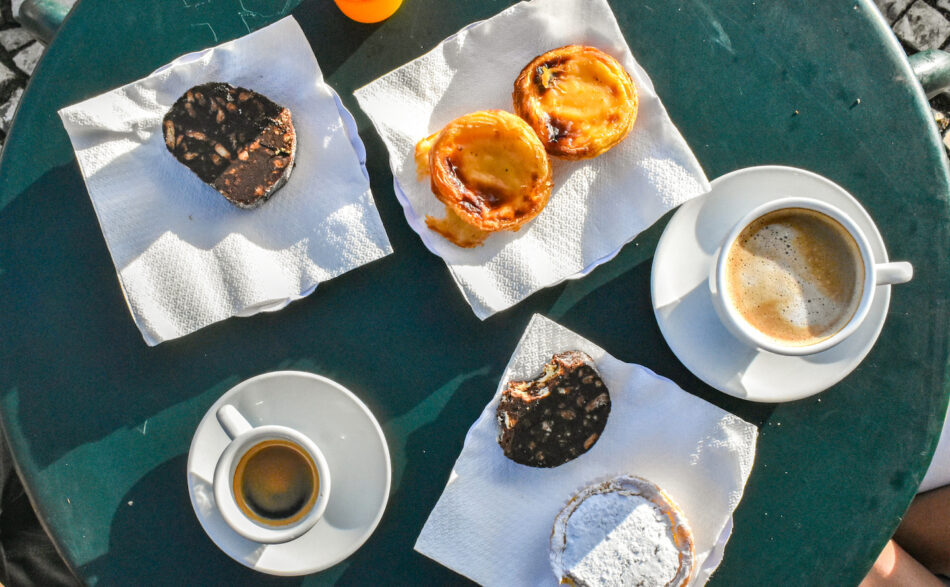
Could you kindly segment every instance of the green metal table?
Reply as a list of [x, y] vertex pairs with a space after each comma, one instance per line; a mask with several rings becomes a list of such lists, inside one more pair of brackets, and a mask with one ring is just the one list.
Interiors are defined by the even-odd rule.
[[[610, 1], [627, 39], [710, 178], [756, 164], [783, 164], [807, 168], [835, 180], [858, 197], [878, 222], [892, 257], [912, 261], [918, 272], [913, 282], [894, 290], [888, 321], [876, 347], [860, 367], [840, 384], [814, 398], [781, 405], [753, 404], [725, 396], [701, 383], [678, 362], [658, 333], [649, 296], [650, 259], [664, 220], [586, 278], [542, 291], [514, 308], [480, 323], [465, 303], [440, 259], [429, 253], [408, 226], [395, 197], [383, 145], [352, 97], [352, 90], [433, 47], [446, 36], [511, 4], [506, 0], [407, 0], [396, 16], [377, 26], [348, 22], [329, 0], [128, 0], [119, 8], [106, 0], [83, 0], [69, 16], [30, 84], [0, 160], [0, 418], [31, 500], [63, 555], [81, 578], [97, 584], [455, 584], [465, 579], [412, 551], [412, 545], [448, 476], [468, 428], [492, 394], [505, 364], [532, 313], [542, 312], [628, 361], [646, 365], [695, 394], [761, 426], [757, 459], [714, 585], [857, 584], [900, 519], [928, 465], [947, 403], [950, 252], [947, 163], [926, 102], [897, 43], [869, 0], [785, 3], [748, 0]], [[355, 114], [366, 145], [373, 192], [396, 254], [321, 285], [313, 295], [277, 313], [229, 320], [151, 349], [144, 344], [130, 317], [57, 109], [145, 75], [179, 55], [237, 37], [290, 13], [300, 20], [328, 80]], [[194, 428], [211, 403], [235, 383], [261, 372], [296, 368], [329, 376], [360, 395], [385, 426], [395, 472], [388, 511], [370, 542], [345, 562], [312, 577], [282, 579], [256, 574], [228, 558], [206, 537], [192, 511], [185, 484], [186, 455]]]

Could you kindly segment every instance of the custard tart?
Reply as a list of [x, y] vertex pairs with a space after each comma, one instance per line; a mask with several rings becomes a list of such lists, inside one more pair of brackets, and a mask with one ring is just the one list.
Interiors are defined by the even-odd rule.
[[611, 149], [628, 135], [636, 119], [638, 104], [637, 91], [629, 75], [614, 58], [600, 50], [590, 46], [568, 45], [539, 55], [523, 69], [514, 84], [513, 99], [515, 112], [529, 123], [540, 138], [549, 154], [565, 159], [574, 160], [593, 158]]
[[480, 245], [490, 233], [503, 230], [517, 231], [541, 212], [549, 200], [553, 184], [551, 167], [544, 147], [531, 127], [520, 118], [503, 110], [476, 111], [453, 120], [437, 133], [417, 143], [415, 155], [420, 174], [430, 174], [432, 192], [446, 206], [446, 218], [440, 220], [426, 215], [426, 226], [460, 247], [474, 247]]
[[692, 535], [683, 514], [667, 493], [655, 484], [640, 477], [624, 475], [588, 487], [572, 498], [555, 519], [551, 540], [550, 563], [560, 583], [581, 587], [605, 587], [617, 585], [638, 585], [684, 587], [690, 582], [694, 563], [694, 545]]

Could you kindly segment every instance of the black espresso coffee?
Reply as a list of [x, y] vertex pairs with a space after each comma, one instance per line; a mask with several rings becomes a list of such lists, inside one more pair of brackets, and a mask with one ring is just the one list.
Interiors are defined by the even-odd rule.
[[319, 487], [319, 477], [315, 463], [307, 451], [294, 442], [282, 439], [267, 439], [253, 446], [242, 456], [235, 470], [233, 481], [233, 490], [236, 501], [244, 514], [254, 521], [271, 526], [285, 526], [302, 519], [315, 505]]
[[805, 346], [815, 344], [830, 337], [843, 328], [852, 318], [862, 297], [865, 268], [859, 247], [849, 232], [834, 219], [817, 211], [801, 208], [787, 208], [768, 213], [750, 223], [740, 234], [731, 247], [726, 260], [726, 298], [746, 322], [762, 333], [784, 344], [795, 346]]

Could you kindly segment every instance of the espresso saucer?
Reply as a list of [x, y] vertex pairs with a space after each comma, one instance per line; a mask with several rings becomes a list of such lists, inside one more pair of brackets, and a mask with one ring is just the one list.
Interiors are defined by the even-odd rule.
[[870, 351], [882, 330], [890, 300], [890, 285], [878, 286], [868, 316], [854, 334], [836, 346], [812, 355], [796, 357], [776, 354], [751, 347], [736, 339], [721, 322], [713, 306], [707, 280], [720, 245], [736, 222], [755, 207], [780, 197], [802, 196], [821, 200], [838, 208], [853, 218], [866, 234], [876, 263], [888, 261], [883, 240], [870, 217], [861, 205], [841, 187], [814, 173], [790, 167], [764, 166], [738, 170], [711, 181], [711, 191], [682, 205], [671, 219], [659, 241], [652, 266], [651, 291], [655, 315], [662, 334], [676, 356], [691, 372], [711, 386], [732, 396], [759, 402], [784, 402], [808, 397], [831, 387], [853, 371]]
[[[317, 572], [337, 564], [356, 551], [371, 535], [380, 521], [388, 500], [391, 480], [391, 466], [387, 443], [377, 420], [359, 398], [339, 384], [318, 375], [302, 372], [282, 371], [259, 375], [236, 385], [214, 403], [198, 425], [190, 449], [187, 467], [187, 482], [193, 508], [204, 530], [216, 545], [236, 561], [258, 571], [275, 575], [301, 575]], [[216, 413], [225, 403], [232, 404], [254, 426], [277, 424], [293, 428], [310, 437], [323, 453], [330, 471], [332, 488], [324, 515], [314, 527], [298, 538], [282, 544], [261, 544], [245, 539], [226, 524], [216, 508], [212, 483], [215, 465], [230, 440], [217, 421]]]

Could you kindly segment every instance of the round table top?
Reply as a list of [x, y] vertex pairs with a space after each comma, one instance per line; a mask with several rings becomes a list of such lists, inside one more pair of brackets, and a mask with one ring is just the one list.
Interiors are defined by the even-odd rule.
[[[468, 428], [491, 397], [509, 357], [533, 312], [541, 312], [605, 348], [623, 361], [640, 363], [760, 427], [757, 457], [715, 585], [858, 583], [915, 493], [932, 453], [946, 407], [950, 277], [947, 163], [926, 102], [897, 43], [870, 0], [815, 2], [804, 8], [747, 0], [675, 2], [610, 1], [628, 43], [710, 178], [753, 164], [784, 164], [812, 170], [842, 185], [861, 201], [878, 223], [892, 258], [910, 260], [918, 270], [913, 282], [895, 289], [883, 335], [864, 363], [840, 384], [810, 399], [778, 405], [755, 404], [723, 395], [700, 382], [678, 362], [659, 334], [649, 298], [650, 259], [665, 218], [588, 277], [545, 290], [481, 323], [465, 303], [441, 260], [428, 252], [407, 224], [394, 194], [386, 151], [351, 91], [425, 52], [468, 23], [491, 16], [512, 2], [505, 0], [408, 0], [392, 18], [378, 26], [348, 22], [329, 0], [177, 0], [78, 3], [34, 75], [4, 149], [0, 166], [0, 336], [0, 415], [25, 485], [44, 524], [76, 573], [89, 582], [202, 583], [456, 583], [465, 579], [411, 550], [416, 537], [442, 490]], [[355, 115], [367, 149], [372, 192], [396, 254], [322, 284], [314, 294], [276, 313], [224, 321], [177, 340], [147, 348], [131, 319], [57, 109], [147, 75], [180, 54], [227, 41], [293, 12], [308, 36], [327, 79]], [[357, 393], [383, 423], [395, 473], [388, 510], [371, 540], [348, 560], [314, 577], [283, 579], [256, 574], [228, 558], [202, 532], [186, 493], [185, 468], [190, 439], [205, 410], [226, 390], [247, 377], [284, 368], [324, 374]]]

